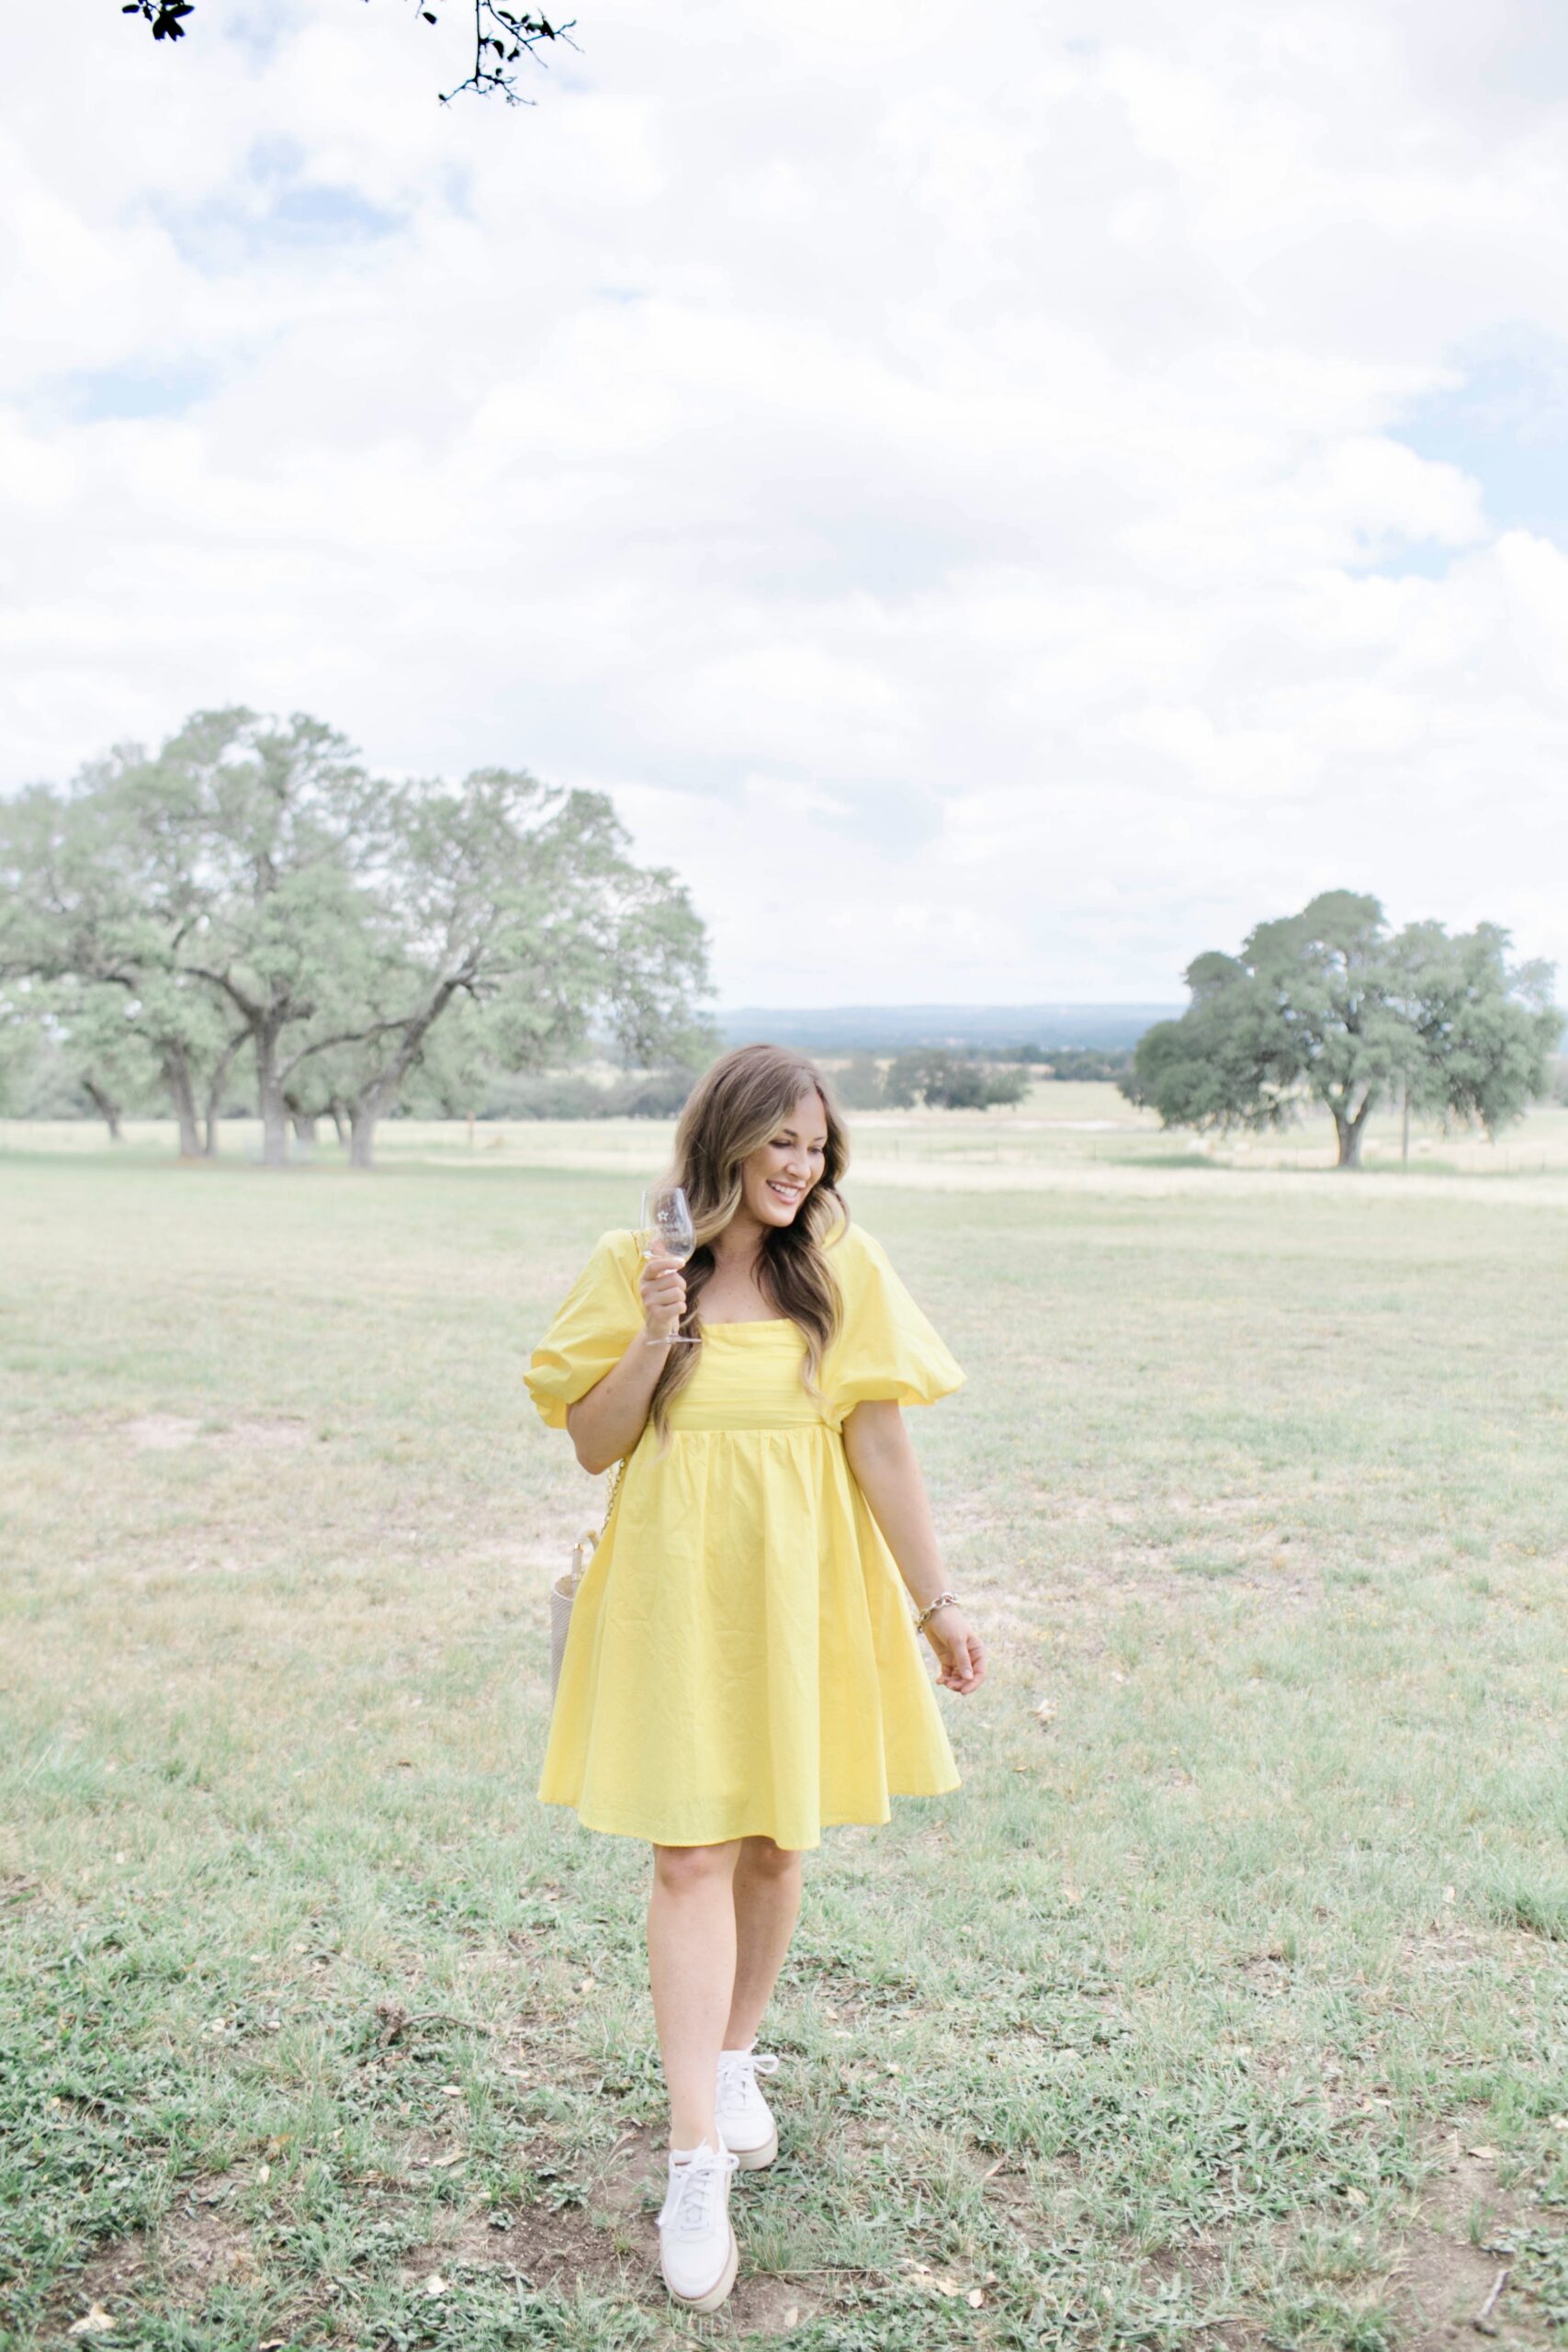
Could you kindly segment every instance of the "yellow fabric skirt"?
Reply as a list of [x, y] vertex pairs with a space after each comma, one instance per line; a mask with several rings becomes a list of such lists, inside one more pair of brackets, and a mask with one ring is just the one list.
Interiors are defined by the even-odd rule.
[[613, 1516], [577, 1593], [538, 1791], [543, 1801], [574, 1807], [588, 1827], [678, 1846], [765, 1834], [788, 1849], [815, 1848], [826, 1825], [886, 1822], [892, 1793], [937, 1794], [959, 1786], [959, 1777], [898, 1570], [848, 1464], [840, 1430], [801, 1384], [804, 1339], [791, 1321], [711, 1326], [692, 1379], [677, 1397], [664, 1450], [650, 1423], [629, 1460]]

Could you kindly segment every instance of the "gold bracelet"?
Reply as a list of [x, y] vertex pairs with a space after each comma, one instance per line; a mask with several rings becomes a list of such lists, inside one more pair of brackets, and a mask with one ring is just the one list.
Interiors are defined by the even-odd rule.
[[929, 1618], [944, 1606], [963, 1606], [957, 1595], [950, 1590], [939, 1594], [917, 1617], [914, 1629], [918, 1634], [922, 1632]]

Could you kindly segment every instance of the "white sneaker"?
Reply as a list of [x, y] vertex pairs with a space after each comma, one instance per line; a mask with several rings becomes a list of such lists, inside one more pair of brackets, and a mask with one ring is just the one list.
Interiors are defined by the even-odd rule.
[[729, 2182], [739, 2160], [724, 2145], [722, 2135], [716, 2154], [705, 2139], [695, 2150], [670, 2152], [668, 2189], [659, 2218], [661, 2273], [671, 2296], [684, 2305], [705, 2313], [717, 2309], [728, 2296], [738, 2270], [738, 2250], [728, 2215]]
[[778, 2154], [779, 2141], [774, 2119], [756, 2079], [758, 2074], [773, 2075], [781, 2063], [776, 2055], [756, 2053], [754, 2048], [719, 2052], [716, 2109], [719, 2131], [727, 2147], [736, 2154], [740, 2168], [759, 2169], [772, 2163]]

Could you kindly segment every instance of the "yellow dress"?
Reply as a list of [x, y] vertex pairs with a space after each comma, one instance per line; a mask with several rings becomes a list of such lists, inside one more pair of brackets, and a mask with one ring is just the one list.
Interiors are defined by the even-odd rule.
[[[671, 1845], [705, 1844], [764, 1834], [792, 1850], [818, 1846], [824, 1825], [888, 1821], [890, 1793], [936, 1794], [960, 1784], [898, 1569], [848, 1464], [841, 1432], [846, 1415], [864, 1399], [928, 1404], [959, 1387], [964, 1376], [874, 1240], [852, 1223], [826, 1243], [844, 1301], [840, 1330], [823, 1363], [818, 1399], [803, 1384], [805, 1335], [788, 1319], [716, 1324], [705, 1329], [694, 1373], [671, 1406], [668, 1449], [661, 1453], [651, 1419], [628, 1460], [615, 1510], [576, 1596], [538, 1792], [542, 1801], [573, 1806], [586, 1826]], [[623, 1229], [604, 1234], [531, 1360], [525, 1380], [545, 1422], [564, 1429], [567, 1409], [613, 1367], [642, 1328], [637, 1237]]]

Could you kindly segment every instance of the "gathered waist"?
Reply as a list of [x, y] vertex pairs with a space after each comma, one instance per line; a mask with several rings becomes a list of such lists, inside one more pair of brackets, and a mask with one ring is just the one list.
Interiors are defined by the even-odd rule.
[[811, 1399], [803, 1394], [797, 1405], [780, 1399], [760, 1399], [753, 1405], [741, 1398], [706, 1402], [677, 1398], [671, 1406], [668, 1426], [673, 1434], [699, 1433], [751, 1432], [767, 1430], [788, 1431], [816, 1429], [832, 1434], [832, 1427]]

